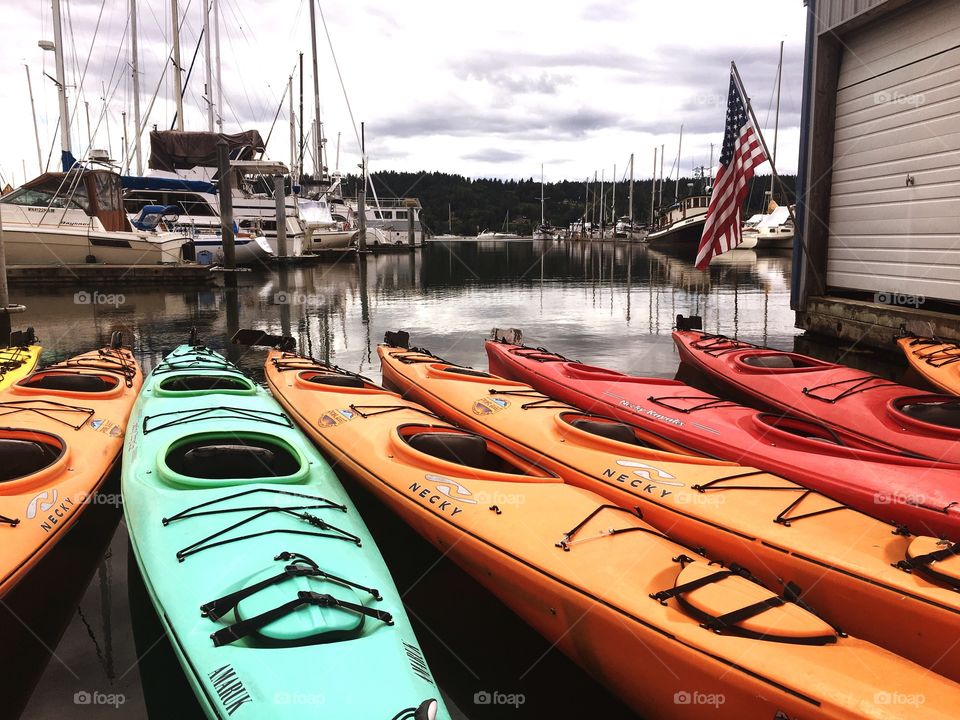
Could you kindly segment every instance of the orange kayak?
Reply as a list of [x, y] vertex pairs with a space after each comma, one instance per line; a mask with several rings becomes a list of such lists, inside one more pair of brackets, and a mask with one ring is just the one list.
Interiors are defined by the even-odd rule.
[[910, 365], [914, 368], [928, 381], [940, 390], [960, 396], [960, 342], [947, 342], [933, 338], [909, 336], [897, 339], [899, 346], [906, 356]]
[[611, 420], [589, 415], [541, 394], [525, 384], [449, 364], [433, 355], [397, 347], [379, 346], [385, 384], [455, 424], [485, 436], [531, 459], [573, 484], [598, 493], [624, 508], [640, 508], [643, 518], [678, 542], [701, 549], [710, 558], [739, 564], [778, 593], [787, 588], [845, 631], [891, 650], [960, 682], [960, 643], [956, 642], [960, 616], [960, 559], [956, 545], [894, 531], [894, 527], [778, 476], [728, 462], [664, 451], [649, 443], [642, 430]]
[[0, 392], [0, 413], [4, 420], [0, 435], [0, 457], [3, 466], [0, 488], [0, 535], [4, 536], [0, 552], [0, 596], [6, 594], [64, 535], [87, 504], [95, 501], [95, 495], [121, 456], [125, 425], [142, 382], [140, 368], [129, 350], [113, 346], [80, 355], [33, 373]]
[[457, 563], [551, 642], [647, 718], [918, 718], [954, 718], [960, 686], [868, 642], [838, 634], [830, 625], [797, 604], [778, 597], [736, 570], [695, 558], [695, 552], [670, 540], [631, 511], [608, 504], [602, 496], [573, 486], [498, 443], [441, 421], [428, 410], [365, 380], [290, 353], [271, 351], [266, 362], [267, 384], [296, 422], [344, 469], [450, 559]]

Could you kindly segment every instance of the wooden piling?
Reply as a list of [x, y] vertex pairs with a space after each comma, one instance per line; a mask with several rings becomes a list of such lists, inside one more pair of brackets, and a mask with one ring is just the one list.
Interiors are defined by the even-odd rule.
[[218, 186], [218, 192], [221, 226], [221, 238], [224, 254], [224, 267], [231, 270], [236, 269], [235, 256], [235, 239], [233, 229], [232, 184], [231, 172], [229, 162], [228, 145], [225, 139], [221, 139], [217, 144], [218, 170], [219, 181]]

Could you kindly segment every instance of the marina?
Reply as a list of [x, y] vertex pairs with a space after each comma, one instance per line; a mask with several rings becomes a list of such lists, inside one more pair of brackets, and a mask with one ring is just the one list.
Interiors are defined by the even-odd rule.
[[584, 1], [543, 10], [500, 0], [465, 22], [460, 8], [431, 3], [328, 5], [321, 1], [45, 0], [38, 7], [12, 7], [0, 91], [11, 118], [0, 147], [0, 636], [12, 660], [0, 675], [4, 719], [77, 718], [499, 720], [505, 718], [951, 720], [960, 701], [960, 311], [954, 266], [960, 242], [960, 6], [953, 0], [805, 0], [777, 6], [684, 0], [676, 7]]

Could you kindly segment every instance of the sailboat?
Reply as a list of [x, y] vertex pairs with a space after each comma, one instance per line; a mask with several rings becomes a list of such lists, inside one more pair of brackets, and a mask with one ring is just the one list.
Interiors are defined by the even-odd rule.
[[478, 234], [478, 239], [495, 239], [499, 240], [506, 239], [519, 239], [520, 236], [509, 231], [509, 211], [507, 209], [503, 230], [499, 232], [493, 231], [486, 229]]
[[543, 164], [541, 164], [541, 224], [533, 231], [533, 239], [538, 240], [553, 240], [559, 238], [559, 233], [552, 225], [545, 220], [545, 204]]

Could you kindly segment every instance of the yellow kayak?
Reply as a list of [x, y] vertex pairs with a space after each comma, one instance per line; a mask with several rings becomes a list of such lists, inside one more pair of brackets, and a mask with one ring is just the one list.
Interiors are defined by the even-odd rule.
[[[41, 346], [34, 344], [24, 344], [26, 345], [0, 348], [0, 390], [5, 389], [29, 375], [35, 370], [42, 350]], [[31, 339], [29, 342], [35, 342], [30, 332]]]

